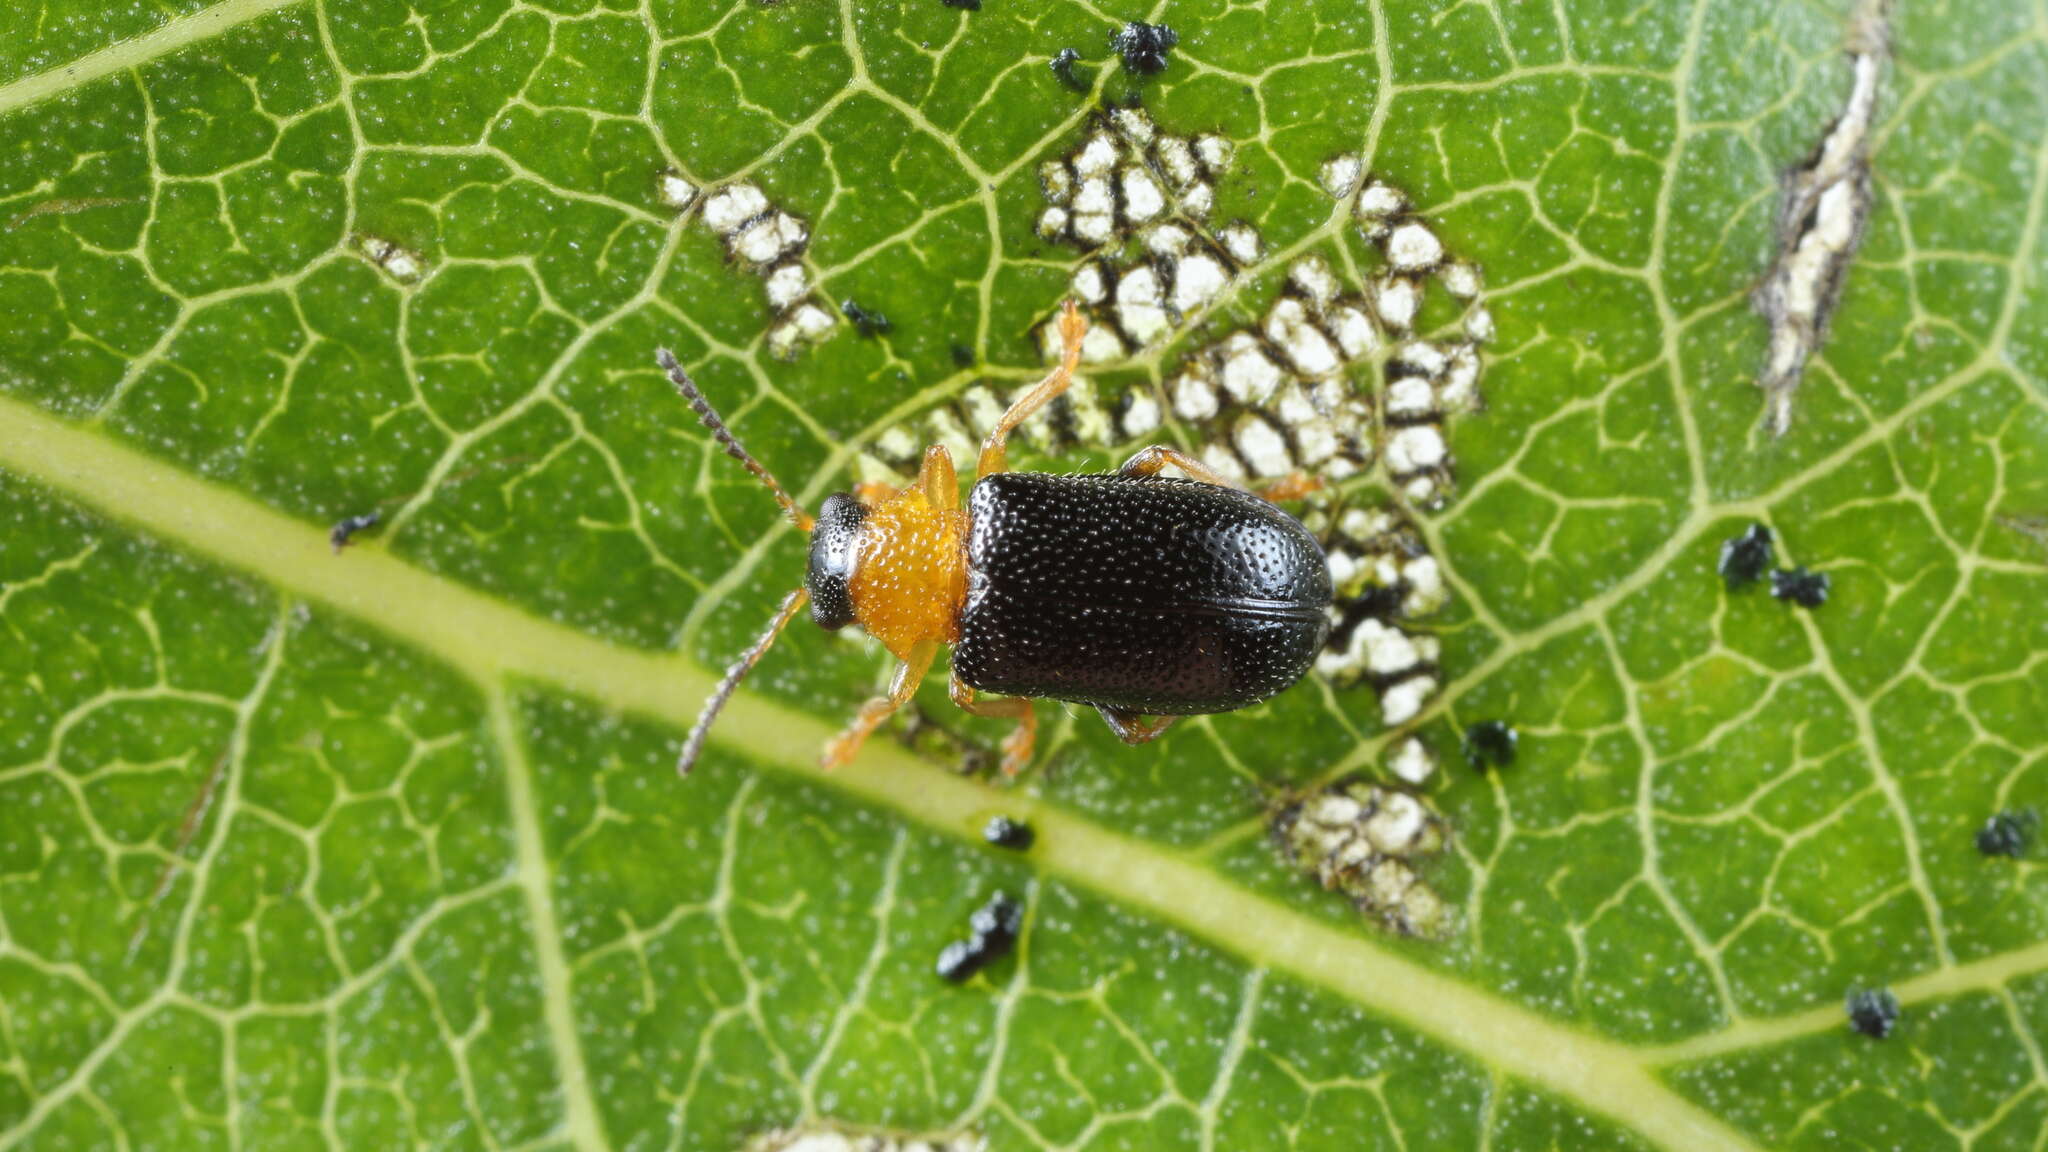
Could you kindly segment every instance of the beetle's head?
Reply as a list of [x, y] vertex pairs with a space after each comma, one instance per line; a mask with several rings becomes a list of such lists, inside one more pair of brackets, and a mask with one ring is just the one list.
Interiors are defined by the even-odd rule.
[[854, 571], [856, 537], [868, 514], [868, 509], [849, 493], [835, 493], [822, 506], [812, 532], [805, 586], [810, 594], [810, 614], [814, 623], [829, 630], [838, 630], [856, 619], [849, 585]]

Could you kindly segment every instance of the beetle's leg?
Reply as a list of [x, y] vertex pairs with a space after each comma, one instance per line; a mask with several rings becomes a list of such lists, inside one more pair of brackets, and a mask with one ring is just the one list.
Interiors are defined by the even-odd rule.
[[893, 486], [875, 481], [870, 481], [856, 484], [852, 492], [859, 503], [870, 508], [896, 494], [899, 490]]
[[956, 674], [951, 680], [949, 690], [952, 701], [965, 712], [980, 716], [1016, 718], [1020, 723], [1003, 742], [1002, 769], [1006, 776], [1015, 776], [1029, 763], [1035, 740], [1036, 718], [1032, 700], [1022, 697], [977, 698], [975, 689], [960, 680]]
[[[1154, 445], [1143, 449], [1128, 459], [1119, 470], [1121, 474], [1142, 477], [1155, 475], [1169, 464], [1179, 468], [1190, 477], [1202, 482], [1223, 487], [1240, 487], [1213, 469], [1173, 447], [1164, 445]], [[1254, 490], [1254, 494], [1272, 502], [1298, 500], [1325, 487], [1325, 482], [1319, 477], [1297, 471], [1270, 484]]]
[[932, 445], [926, 450], [916, 483], [930, 506], [940, 509], [951, 509], [957, 506], [958, 498], [957, 482], [953, 461], [949, 451], [942, 445]]
[[977, 479], [1006, 470], [1006, 441], [1008, 433], [1066, 390], [1078, 365], [1087, 324], [1074, 301], [1070, 298], [1065, 304], [1059, 323], [1063, 349], [1061, 363], [1039, 383], [1014, 402], [986, 437], [978, 462]]
[[1255, 494], [1270, 502], [1274, 503], [1297, 501], [1322, 490], [1327, 486], [1323, 478], [1298, 470], [1269, 484], [1254, 490]]
[[841, 767], [853, 758], [872, 731], [897, 710], [910, 700], [928, 670], [939, 644], [933, 639], [916, 645], [899, 667], [892, 681], [888, 695], [871, 699], [865, 703], [849, 726], [826, 745], [822, 763], [827, 770]]
[[1140, 745], [1154, 740], [1182, 717], [1176, 716], [1161, 716], [1151, 718], [1149, 722], [1141, 714], [1097, 705], [1097, 709], [1113, 732], [1127, 745]]
[[1212, 485], [1234, 488], [1238, 486], [1215, 470], [1175, 448], [1164, 445], [1152, 445], [1137, 452], [1120, 467], [1119, 473], [1126, 476], [1147, 477], [1155, 475], [1169, 465], [1177, 467], [1191, 478]]

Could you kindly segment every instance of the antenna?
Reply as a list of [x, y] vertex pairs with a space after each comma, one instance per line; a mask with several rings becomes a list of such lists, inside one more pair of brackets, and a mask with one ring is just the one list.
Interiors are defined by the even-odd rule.
[[727, 454], [737, 460], [768, 487], [785, 512], [799, 529], [807, 533], [812, 530], [815, 522], [812, 516], [803, 510], [777, 481], [738, 441], [671, 353], [665, 348], [656, 350], [656, 359], [686, 401]]
[[723, 678], [706, 701], [684, 743], [678, 761], [678, 774], [688, 776], [701, 752], [710, 728], [741, 682], [768, 650], [787, 624], [809, 600], [808, 588], [799, 587], [785, 598], [770, 625], [748, 650], [728, 667]]

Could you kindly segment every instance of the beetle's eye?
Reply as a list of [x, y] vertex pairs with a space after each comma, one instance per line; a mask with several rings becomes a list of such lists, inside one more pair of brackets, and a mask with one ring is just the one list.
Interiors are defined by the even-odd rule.
[[867, 515], [867, 509], [850, 494], [837, 492], [825, 501], [812, 534], [806, 583], [811, 595], [811, 619], [825, 629], [836, 630], [854, 622], [855, 614], [850, 592], [858, 530]]

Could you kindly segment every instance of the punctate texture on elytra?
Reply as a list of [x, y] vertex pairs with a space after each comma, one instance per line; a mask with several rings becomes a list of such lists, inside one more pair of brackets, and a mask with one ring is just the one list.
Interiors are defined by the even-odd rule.
[[[0, 1147], [771, 1147], [803, 1139], [1035, 1148], [2033, 1149], [2043, 1128], [2048, 876], [2030, 814], [2047, 809], [2048, 595], [2047, 34], [2037, 6], [2010, 0], [1465, 4], [1257, 0], [1114, 11], [1068, 0], [590, 4], [53, 0], [0, 7]], [[819, 773], [815, 750], [890, 674], [877, 647], [796, 623], [683, 781], [670, 768], [699, 703], [805, 572], [805, 544], [683, 408], [650, 353], [665, 346], [810, 510], [932, 443], [975, 445], [1000, 404], [1046, 371], [1047, 322], [1069, 296], [1096, 322], [1077, 389], [1011, 444], [1018, 470], [1099, 473], [1153, 441], [1261, 483], [1305, 465], [1331, 490], [1291, 505], [1327, 553], [1338, 620], [1295, 688], [1128, 749], [1094, 715], [1043, 704], [1042, 765], [1014, 783], [988, 780], [1008, 726], [959, 714], [936, 677], [845, 771]], [[998, 890], [1025, 914], [1010, 951], [957, 985], [932, 969]], [[1161, 71], [1131, 74], [1109, 38], [1133, 19], [1173, 29]], [[1729, 588], [1721, 547], [1762, 523], [1775, 541], [1753, 584]], [[1516, 733], [1513, 764], [1473, 771], [1462, 737], [1487, 721]], [[1828, 578], [1814, 608], [1772, 598], [1774, 569]], [[1894, 998], [1882, 1041], [1851, 1029], [1851, 994]], [[1442, 913], [1448, 931], [1398, 935], [1376, 909]], [[991, 815], [1029, 821], [1028, 853], [983, 841]], [[1292, 849], [1275, 835], [1282, 811], [1321, 797]], [[1400, 832], [1441, 828], [1440, 848], [1393, 858]], [[336, 555], [329, 531], [375, 513]]]

